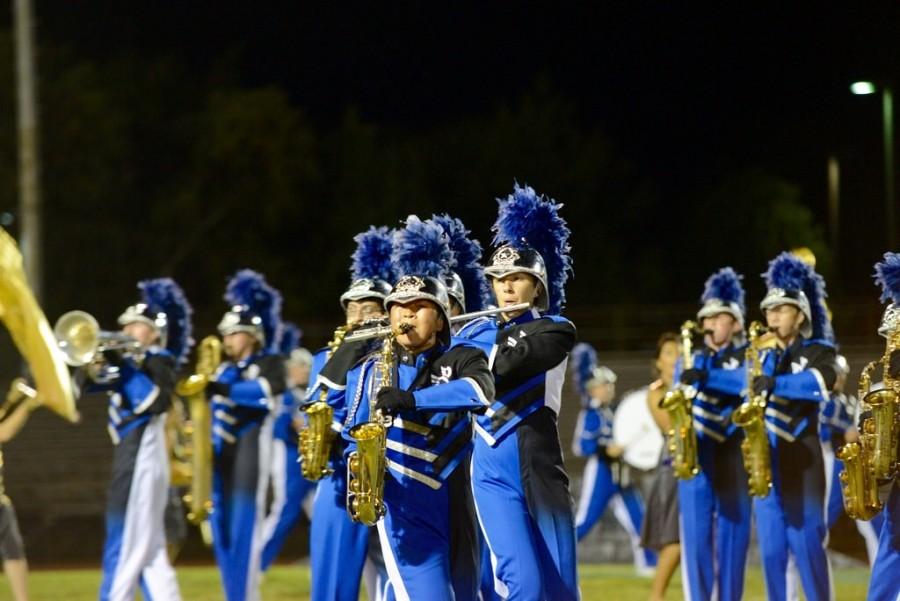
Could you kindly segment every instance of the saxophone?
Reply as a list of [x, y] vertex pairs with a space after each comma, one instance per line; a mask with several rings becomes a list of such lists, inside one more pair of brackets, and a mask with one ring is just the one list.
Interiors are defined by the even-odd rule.
[[[882, 509], [883, 504], [878, 497], [878, 484], [880, 480], [887, 480], [896, 475], [898, 466], [897, 447], [900, 436], [900, 413], [898, 395], [899, 382], [891, 377], [888, 372], [890, 355], [900, 344], [900, 328], [888, 332], [885, 354], [877, 361], [869, 363], [862, 371], [859, 382], [859, 397], [871, 411], [871, 416], [864, 419], [860, 426], [860, 441], [846, 444], [836, 454], [846, 465], [840, 475], [846, 512], [855, 519], [870, 520]], [[879, 363], [883, 364], [883, 378], [884, 388], [871, 392], [871, 374]]]
[[[672, 466], [675, 477], [684, 480], [693, 478], [699, 471], [698, 462], [697, 439], [692, 417], [692, 400], [686, 393], [685, 387], [679, 384], [667, 393], [660, 402], [659, 406], [668, 412], [672, 425], [668, 432], [668, 444], [670, 453], [672, 457]], [[695, 322], [688, 320], [681, 325], [680, 331], [682, 342], [683, 364], [683, 370], [691, 369], [693, 365], [692, 346], [692, 337], [698, 326]]]
[[371, 421], [359, 424], [350, 429], [349, 434], [357, 444], [357, 450], [351, 453], [348, 458], [347, 510], [352, 520], [370, 526], [375, 525], [385, 514], [383, 491], [386, 468], [386, 449], [387, 429], [393, 421], [392, 417], [384, 415], [373, 407], [379, 388], [393, 385], [393, 375], [396, 362], [393, 347], [395, 337], [412, 329], [411, 324], [402, 324], [399, 328], [388, 333], [384, 338], [378, 359], [375, 365], [374, 385], [369, 396]]
[[741, 404], [735, 411], [732, 417], [733, 423], [744, 430], [745, 437], [741, 444], [744, 467], [748, 474], [748, 489], [751, 496], [763, 498], [769, 495], [772, 480], [769, 443], [765, 423], [766, 398], [762, 395], [753, 395], [752, 384], [754, 378], [762, 374], [762, 367], [760, 353], [763, 349], [770, 348], [775, 344], [774, 338], [761, 337], [767, 328], [757, 321], [751, 323], [748, 332], [749, 341], [745, 353], [747, 379], [748, 401]]
[[[327, 466], [334, 434], [332, 428], [333, 408], [326, 403], [327, 391], [324, 387], [319, 396], [318, 400], [302, 409], [306, 415], [307, 425], [298, 434], [298, 451], [301, 458], [301, 470], [304, 478], [311, 481], [316, 481], [334, 471]], [[328, 344], [327, 356], [331, 356], [341, 345], [349, 329], [346, 325], [336, 328], [332, 339]]]
[[200, 526], [205, 540], [209, 544], [209, 536], [208, 517], [212, 510], [212, 502], [211, 498], [213, 458], [210, 407], [205, 395], [205, 388], [217, 370], [222, 360], [222, 343], [217, 336], [208, 336], [199, 343], [195, 373], [177, 383], [175, 390], [178, 395], [184, 398], [188, 406], [189, 419], [184, 422], [183, 427], [186, 443], [184, 453], [190, 462], [190, 492], [183, 498], [188, 507], [188, 519], [192, 524]]

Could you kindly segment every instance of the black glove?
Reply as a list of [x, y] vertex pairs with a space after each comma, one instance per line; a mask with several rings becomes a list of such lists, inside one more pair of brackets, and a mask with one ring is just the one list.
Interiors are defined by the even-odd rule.
[[217, 395], [226, 397], [230, 397], [231, 385], [222, 382], [212, 381], [207, 384], [205, 391], [207, 398]]
[[703, 385], [709, 376], [708, 371], [702, 369], [693, 368], [682, 371], [680, 378], [680, 382], [685, 385], [692, 386], [696, 388]]
[[378, 391], [376, 399], [375, 408], [389, 415], [394, 415], [402, 411], [416, 409], [415, 398], [413, 393], [396, 387], [388, 386], [390, 387], [383, 387]]
[[101, 351], [105, 362], [109, 365], [117, 367], [123, 366], [126, 362], [126, 358], [121, 351], [114, 349], [108, 349]]
[[755, 377], [752, 383], [752, 387], [754, 394], [759, 395], [770, 393], [775, 388], [775, 377], [771, 376], [761, 375]]
[[891, 352], [889, 359], [888, 374], [891, 378], [896, 378], [900, 377], [900, 348]]

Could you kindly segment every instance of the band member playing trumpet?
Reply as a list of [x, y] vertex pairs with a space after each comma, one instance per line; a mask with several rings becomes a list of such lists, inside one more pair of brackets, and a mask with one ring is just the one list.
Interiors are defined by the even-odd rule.
[[175, 282], [167, 278], [140, 281], [141, 301], [127, 308], [118, 318], [123, 334], [131, 339], [127, 351], [113, 346], [104, 350], [89, 365], [75, 373], [76, 384], [90, 380], [88, 391], [105, 390], [109, 395], [109, 415], [108, 430], [114, 446], [111, 481], [107, 497], [106, 532], [103, 555], [103, 577], [99, 596], [102, 601], [131, 601], [140, 585], [144, 598], [159, 599], [180, 599], [177, 582], [166, 551], [164, 520], [170, 477], [170, 469], [165, 430], [166, 412], [171, 404], [177, 364], [185, 360], [190, 349], [191, 310], [181, 290]]
[[385, 453], [381, 465], [387, 466], [387, 474], [374, 474], [375, 479], [383, 479], [383, 499], [365, 499], [368, 481], [361, 477], [362, 472], [354, 472], [349, 486], [348, 509], [359, 519], [367, 521], [366, 510], [374, 508], [375, 520], [382, 506], [385, 512], [377, 527], [393, 594], [395, 599], [455, 600], [451, 571], [451, 492], [447, 482], [471, 449], [471, 425], [467, 411], [486, 411], [493, 399], [493, 382], [485, 352], [465, 340], [450, 341], [449, 299], [442, 279], [451, 256], [443, 230], [435, 224], [411, 216], [395, 240], [395, 263], [403, 274], [384, 301], [389, 314], [392, 333], [381, 353], [375, 353], [348, 373], [346, 395], [350, 406], [344, 431], [349, 454], [358, 453], [350, 463], [352, 469], [369, 462], [356, 431], [388, 416], [395, 416], [385, 434], [387, 444], [377, 452]]
[[[375, 600], [387, 575], [379, 575], [380, 558], [368, 559], [370, 536], [375, 536], [374, 531], [363, 524], [352, 522], [346, 511], [346, 480], [347, 468], [343, 457], [346, 445], [340, 436], [335, 436], [331, 443], [328, 465], [330, 472], [318, 481], [313, 504], [313, 518], [310, 531], [311, 600], [316, 601], [358, 601], [361, 577], [365, 576], [369, 600]], [[320, 349], [313, 358], [307, 402], [317, 402], [324, 394], [333, 411], [332, 428], [335, 434], [341, 430], [347, 414], [344, 392], [346, 385], [347, 372], [373, 348], [371, 341], [341, 343], [343, 335], [365, 323], [385, 317], [383, 302], [395, 277], [391, 255], [393, 250], [392, 233], [385, 227], [371, 227], [353, 238], [357, 245], [352, 257], [351, 283], [340, 299], [346, 322], [338, 331], [330, 346]]]
[[250, 270], [240, 270], [229, 280], [224, 299], [231, 307], [224, 315], [218, 326], [228, 360], [222, 363], [205, 391], [212, 401], [214, 461], [211, 522], [215, 555], [220, 570], [226, 601], [258, 600], [261, 556], [264, 543], [263, 531], [272, 447], [272, 432], [277, 400], [286, 388], [284, 365], [278, 351], [281, 321], [281, 296], [261, 275]]
[[[892, 481], [885, 483], [888, 490], [884, 509], [882, 513], [883, 523], [880, 530], [878, 548], [874, 563], [868, 591], [868, 601], [895, 601], [900, 598], [900, 524], [900, 477], [896, 474], [897, 467], [895, 463]], [[900, 327], [900, 253], [889, 253], [884, 254], [884, 260], [875, 265], [875, 276], [878, 283], [882, 288], [881, 302], [890, 301], [883, 314], [882, 321], [878, 331], [885, 338], [896, 340]], [[889, 353], [887, 357], [887, 379], [895, 383], [900, 380], [900, 349], [889, 347]], [[897, 421], [898, 401], [894, 396], [894, 420]], [[894, 461], [900, 456], [900, 448], [895, 450]]]
[[500, 318], [474, 321], [458, 335], [493, 346], [490, 359], [498, 393], [490, 409], [476, 419], [472, 482], [479, 522], [491, 555], [495, 593], [510, 599], [542, 598], [562, 601], [578, 598], [574, 512], [568, 477], [563, 465], [557, 422], [568, 355], [575, 343], [575, 326], [559, 314], [565, 302], [564, 286], [571, 268], [568, 243], [569, 229], [558, 213], [560, 205], [537, 194], [532, 188], [515, 186], [513, 194], [500, 202], [494, 242], [498, 246], [484, 270], [491, 280], [497, 306], [502, 309], [525, 302], [533, 307], [501, 313]]
[[783, 253], [770, 262], [765, 278], [768, 291], [760, 306], [777, 344], [775, 349], [762, 351], [762, 373], [752, 381], [752, 393], [765, 396], [767, 403], [765, 415], [770, 445], [772, 487], [768, 495], [754, 500], [757, 531], [768, 599], [780, 601], [788, 598], [788, 572], [791, 558], [795, 561], [806, 598], [812, 601], [826, 601], [831, 598], [830, 570], [825, 548], [826, 541], [824, 465], [821, 446], [818, 439], [819, 405], [827, 397], [835, 382], [835, 353], [832, 330], [824, 302], [826, 294], [823, 280], [812, 268], [790, 253]]
[[692, 600], [738, 600], [742, 598], [747, 551], [749, 546], [751, 505], [741, 449], [742, 431], [731, 421], [732, 412], [740, 405], [745, 383], [743, 332], [745, 307], [741, 277], [727, 266], [712, 274], [706, 282], [697, 319], [704, 333], [704, 347], [695, 352], [692, 369], [676, 370], [676, 377], [690, 392], [694, 427], [697, 433], [699, 473], [692, 478], [678, 480], [682, 555], [682, 571]]

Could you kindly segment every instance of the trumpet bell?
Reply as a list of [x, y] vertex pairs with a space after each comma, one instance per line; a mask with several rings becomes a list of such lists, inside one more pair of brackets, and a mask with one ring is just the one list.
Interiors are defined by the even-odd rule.
[[54, 332], [67, 364], [75, 367], [85, 365], [92, 360], [100, 343], [100, 331], [99, 324], [93, 316], [83, 311], [74, 310], [66, 313], [59, 318], [54, 327]]

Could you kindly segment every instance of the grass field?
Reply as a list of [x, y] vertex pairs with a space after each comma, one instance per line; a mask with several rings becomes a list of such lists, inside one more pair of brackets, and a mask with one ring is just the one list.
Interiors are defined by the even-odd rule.
[[[642, 601], [646, 599], [649, 580], [635, 576], [630, 566], [585, 564], [580, 569], [582, 594], [585, 601]], [[30, 580], [31, 598], [35, 601], [95, 601], [100, 579], [99, 570], [41, 570], [32, 572]], [[296, 601], [308, 598], [309, 586], [308, 566], [276, 566], [266, 574], [262, 589], [262, 601]], [[222, 601], [222, 595], [217, 572], [214, 567], [179, 567], [177, 571], [184, 601]], [[864, 568], [846, 568], [834, 571], [835, 598], [840, 601], [864, 601], [869, 572]], [[760, 570], [750, 569], [744, 600], [749, 601], [762, 601], [766, 598], [763, 592]], [[682, 598], [678, 575], [666, 598], [674, 601]], [[0, 599], [10, 599], [8, 589], [3, 591]]]

